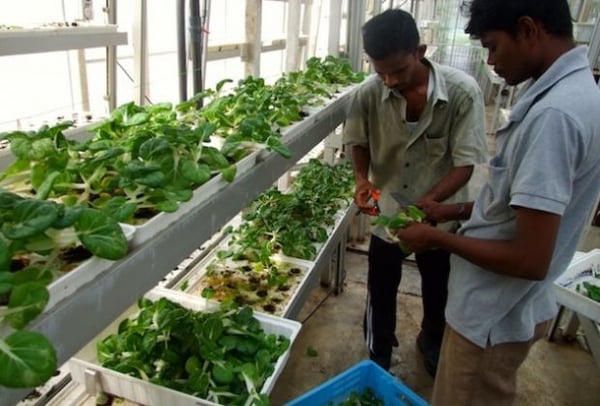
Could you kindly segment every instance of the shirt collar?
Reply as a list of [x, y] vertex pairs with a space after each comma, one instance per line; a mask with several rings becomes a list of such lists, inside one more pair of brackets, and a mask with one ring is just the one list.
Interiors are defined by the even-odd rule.
[[577, 71], [584, 69], [589, 69], [589, 63], [587, 55], [587, 46], [579, 46], [565, 53], [558, 58], [543, 75], [535, 81], [531, 79], [525, 83], [523, 88], [520, 93], [518, 100], [513, 107], [508, 121], [521, 121], [531, 107], [539, 98], [544, 93], [567, 76]]
[[[448, 94], [446, 84], [443, 76], [440, 70], [440, 65], [426, 58], [423, 58], [423, 62], [429, 66], [433, 75], [434, 83], [432, 96], [434, 104], [435, 105], [448, 103]], [[384, 85], [381, 79], [377, 78], [383, 88], [381, 100], [383, 102], [392, 96], [397, 97], [402, 97], [399, 92], [391, 89]]]

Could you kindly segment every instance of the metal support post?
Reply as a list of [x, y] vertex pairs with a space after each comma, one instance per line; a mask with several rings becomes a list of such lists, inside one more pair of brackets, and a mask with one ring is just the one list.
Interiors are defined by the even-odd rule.
[[600, 368], [600, 333], [598, 329], [598, 325], [593, 321], [587, 318], [578, 315], [579, 322], [581, 326], [585, 336], [589, 349], [592, 354], [596, 363]]
[[363, 67], [363, 48], [361, 33], [361, 28], [365, 20], [365, 6], [366, 0], [357, 0], [355, 1], [349, 2], [349, 8], [348, 12], [349, 16], [348, 21], [348, 57], [352, 68], [356, 71], [361, 71]]
[[245, 44], [245, 52], [242, 59], [245, 63], [245, 76], [260, 76], [261, 45], [262, 5], [262, 0], [246, 0]]
[[[116, 107], [117, 94], [116, 85], [116, 77], [117, 57], [116, 46], [110, 46], [106, 48], [106, 68], [107, 72], [106, 79], [107, 77], [106, 88], [106, 97], [108, 104], [108, 111], [113, 111]], [[108, 24], [117, 24], [117, 0], [107, 0], [106, 5], [108, 20]]]
[[334, 56], [339, 56], [340, 48], [340, 36], [342, 13], [342, 0], [330, 0], [329, 21], [328, 49], [328, 54]]
[[147, 92], [148, 58], [147, 35], [147, 0], [136, 0], [135, 5], [135, 14], [133, 26], [134, 71], [134, 90], [133, 101], [139, 105], [145, 104]]

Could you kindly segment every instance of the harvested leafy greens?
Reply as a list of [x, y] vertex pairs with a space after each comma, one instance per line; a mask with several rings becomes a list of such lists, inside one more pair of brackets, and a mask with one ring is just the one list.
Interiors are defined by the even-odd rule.
[[[384, 401], [376, 396], [371, 388], [367, 388], [361, 392], [353, 391], [348, 398], [341, 402], [336, 404], [335, 406], [384, 406]], [[330, 403], [330, 405], [334, 405]]]
[[410, 250], [403, 245], [401, 241], [393, 232], [394, 229], [398, 229], [406, 227], [411, 224], [422, 222], [426, 217], [426, 214], [416, 206], [410, 205], [400, 211], [395, 215], [391, 217], [380, 215], [373, 220], [372, 225], [379, 225], [384, 226], [389, 239], [399, 244], [400, 247], [405, 254], [410, 254]]
[[118, 332], [97, 343], [97, 354], [99, 362], [106, 367], [144, 380], [221, 404], [234, 405], [269, 405], [268, 397], [259, 393], [265, 381], [273, 372], [276, 361], [287, 349], [290, 343], [288, 338], [265, 333], [249, 307], [239, 308], [224, 306], [212, 313], [195, 312], [164, 298], [154, 301], [143, 298], [137, 303], [141, 311], [133, 318], [124, 320], [119, 324]]

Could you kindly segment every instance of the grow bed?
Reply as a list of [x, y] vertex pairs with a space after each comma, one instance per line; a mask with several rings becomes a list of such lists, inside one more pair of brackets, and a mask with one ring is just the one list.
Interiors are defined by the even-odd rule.
[[[192, 295], [207, 297], [217, 301], [233, 301], [241, 305], [247, 305], [258, 311], [281, 316], [285, 315], [289, 306], [294, 300], [299, 287], [307, 277], [313, 266], [311, 262], [280, 256], [273, 256], [273, 266], [277, 267], [277, 275], [272, 274], [259, 263], [253, 264], [246, 260], [235, 261], [230, 258], [220, 259], [216, 256], [219, 249], [216, 249], [195, 267], [172, 288]], [[269, 275], [282, 277], [279, 281], [273, 281], [269, 284]]]
[[[96, 345], [97, 340], [93, 340], [69, 361], [69, 366], [74, 380], [85, 385], [89, 392], [94, 393], [100, 387], [104, 392], [146, 405], [214, 405], [219, 404], [158, 385], [102, 367], [98, 361]], [[291, 346], [300, 329], [300, 323], [254, 312], [254, 318], [258, 320], [260, 326], [266, 334], [272, 334], [285, 337], [289, 340]], [[147, 294], [146, 298], [154, 302], [163, 298], [180, 304], [185, 308], [202, 312], [210, 312], [214, 310], [207, 301], [184, 294], [159, 288], [156, 288]], [[269, 377], [265, 381], [260, 390], [260, 394], [269, 394], [288, 359], [290, 347], [278, 358]], [[97, 338], [101, 340], [120, 329], [119, 325], [125, 318], [136, 315], [137, 306], [133, 306], [103, 331]]]

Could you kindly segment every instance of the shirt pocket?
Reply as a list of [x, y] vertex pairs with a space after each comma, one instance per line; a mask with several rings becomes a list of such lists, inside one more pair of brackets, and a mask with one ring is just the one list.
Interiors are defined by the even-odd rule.
[[448, 145], [449, 141], [447, 135], [441, 135], [430, 133], [424, 133], [424, 139], [425, 147], [428, 158], [434, 160], [438, 160], [442, 158], [446, 155], [448, 149]]
[[490, 160], [488, 167], [488, 181], [485, 187], [486, 189], [484, 204], [485, 204], [484, 213], [486, 219], [495, 223], [507, 221], [514, 217], [514, 210], [509, 206], [510, 200], [510, 171], [508, 167], [504, 165], [498, 157], [495, 157]]

